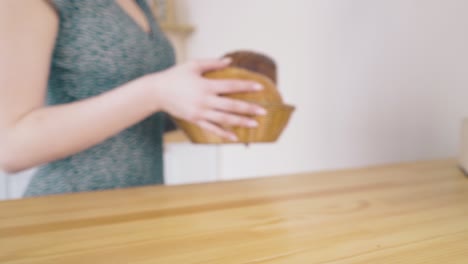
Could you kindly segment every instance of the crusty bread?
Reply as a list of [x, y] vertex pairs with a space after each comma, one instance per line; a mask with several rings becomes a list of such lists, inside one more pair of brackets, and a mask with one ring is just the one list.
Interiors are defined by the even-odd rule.
[[[276, 67], [274, 61], [265, 55], [249, 51], [236, 51], [223, 56], [232, 58], [232, 62], [229, 67], [222, 69], [203, 73], [203, 77], [210, 79], [220, 79], [247, 80], [263, 84], [264, 90], [253, 92], [245, 92], [229, 94], [223, 94], [220, 96], [225, 96], [230, 98], [252, 102], [266, 109], [267, 113], [266, 115], [252, 117], [260, 124], [256, 128], [240, 127], [227, 127], [220, 124], [223, 128], [230, 130], [235, 133], [238, 139], [237, 143], [268, 142], [275, 142], [279, 137], [289, 120], [291, 115], [294, 111], [294, 106], [284, 104], [276, 85]], [[224, 139], [190, 122], [176, 118], [177, 125], [185, 132], [192, 142], [202, 144], [211, 144], [234, 143], [234, 142]]]
[[204, 77], [212, 79], [228, 79], [247, 80], [256, 82], [262, 84], [264, 88], [263, 90], [256, 92], [245, 92], [239, 93], [229, 94], [223, 95], [230, 98], [253, 102], [260, 103], [267, 103], [282, 104], [282, 98], [273, 81], [263, 75], [245, 69], [234, 67], [228, 67], [220, 70], [211, 71], [204, 74]]
[[273, 59], [263, 54], [257, 52], [249, 51], [244, 51], [240, 50], [225, 54], [223, 57], [228, 57], [232, 59], [230, 66], [235, 67], [246, 69], [263, 75], [269, 78], [276, 84], [277, 82], [277, 69], [276, 64]]

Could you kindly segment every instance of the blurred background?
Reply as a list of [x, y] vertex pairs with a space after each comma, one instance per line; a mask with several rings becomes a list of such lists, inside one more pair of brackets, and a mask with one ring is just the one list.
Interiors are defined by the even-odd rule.
[[[313, 171], [361, 167], [400, 162], [456, 157], [458, 151], [461, 122], [468, 114], [468, 2], [463, 0], [278, 0], [178, 0], [174, 1], [149, 1], [160, 5], [159, 9], [170, 13], [161, 24], [178, 49], [179, 62], [195, 58], [218, 57], [233, 50], [246, 49], [266, 53], [276, 61], [278, 68], [279, 88], [286, 102], [295, 105], [297, 109], [285, 132], [275, 144], [224, 146], [198, 146], [190, 144], [181, 136], [167, 138], [165, 152], [165, 175], [167, 184], [182, 184], [279, 175]], [[0, 199], [21, 197], [31, 172], [26, 172], [12, 177], [0, 176]]]

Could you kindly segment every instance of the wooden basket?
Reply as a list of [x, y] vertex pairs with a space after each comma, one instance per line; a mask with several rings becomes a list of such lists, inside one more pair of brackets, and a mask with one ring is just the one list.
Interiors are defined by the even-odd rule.
[[191, 141], [191, 142], [199, 144], [214, 144], [237, 143], [246, 143], [244, 144], [260, 142], [274, 142], [277, 140], [288, 123], [291, 115], [295, 109], [295, 107], [287, 104], [274, 104], [260, 103], [258, 104], [267, 110], [267, 114], [263, 116], [258, 116], [252, 117], [260, 124], [255, 128], [238, 127], [226, 128], [233, 132], [238, 137], [238, 141], [235, 142], [223, 139], [191, 123], [184, 120], [176, 119], [176, 123], [184, 132]]
[[175, 118], [176, 123], [185, 133], [193, 143], [206, 144], [241, 143], [269, 142], [273, 142], [277, 140], [288, 123], [291, 115], [295, 109], [294, 106], [284, 104], [281, 96], [276, 86], [276, 73], [277, 69], [274, 61], [266, 55], [255, 52], [247, 51], [230, 52], [223, 57], [230, 57], [232, 61], [229, 67], [204, 73], [203, 76], [210, 79], [233, 79], [254, 81], [261, 84], [265, 89], [255, 92], [246, 92], [227, 94], [221, 95], [233, 99], [247, 101], [262, 106], [268, 113], [264, 116], [252, 116], [259, 124], [257, 128], [235, 127], [225, 127], [225, 129], [230, 130], [238, 137], [238, 141], [235, 142], [223, 139], [189, 122]]

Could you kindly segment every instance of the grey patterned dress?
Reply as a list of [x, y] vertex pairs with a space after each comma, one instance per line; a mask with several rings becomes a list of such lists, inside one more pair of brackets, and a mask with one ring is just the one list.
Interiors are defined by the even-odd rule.
[[[59, 31], [54, 49], [48, 85], [48, 104], [64, 104], [98, 95], [143, 75], [163, 70], [174, 64], [174, 53], [172, 47], [157, 25], [145, 0], [136, 0], [150, 22], [151, 32], [147, 33], [113, 0], [52, 0], [60, 18]], [[33, 177], [24, 195], [31, 196], [119, 188], [163, 183], [162, 139], [164, 115], [159, 113], [126, 130], [98, 145], [75, 155], [42, 166]]]

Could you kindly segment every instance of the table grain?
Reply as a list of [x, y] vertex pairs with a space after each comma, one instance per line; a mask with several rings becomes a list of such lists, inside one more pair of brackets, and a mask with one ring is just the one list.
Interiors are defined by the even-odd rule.
[[156, 186], [25, 199], [0, 203], [0, 263], [244, 263], [331, 263], [336, 264], [353, 263], [418, 263], [433, 264], [468, 263], [468, 178], [461, 173], [454, 160], [436, 160], [348, 170], [308, 173], [226, 182], [180, 186]]

